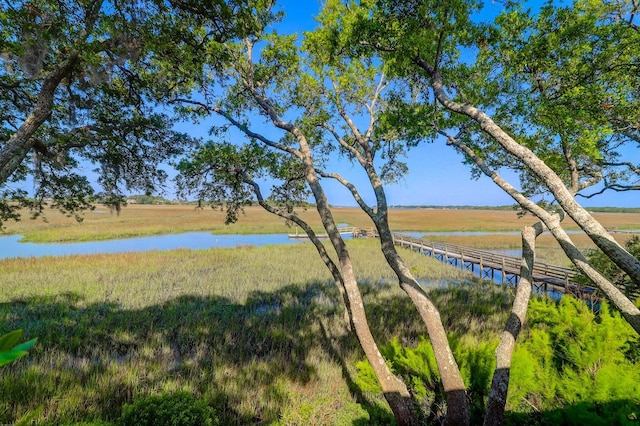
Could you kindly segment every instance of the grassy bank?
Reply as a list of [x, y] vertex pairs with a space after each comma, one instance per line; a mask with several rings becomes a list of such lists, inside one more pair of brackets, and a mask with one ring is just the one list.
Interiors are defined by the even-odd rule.
[[[84, 220], [80, 223], [55, 211], [48, 211], [46, 215], [47, 223], [40, 219], [30, 220], [26, 211], [22, 221], [6, 223], [5, 233], [23, 234], [25, 241], [37, 242], [82, 241], [100, 240], [197, 231], [203, 231], [221, 234], [247, 234], [292, 233], [294, 229], [287, 227], [283, 220], [255, 206], [246, 208], [246, 214], [242, 215], [236, 224], [224, 225], [224, 213], [209, 208], [199, 209], [185, 205], [131, 205], [123, 208], [120, 217], [102, 205], [84, 214]], [[522, 227], [535, 222], [531, 216], [520, 218], [514, 211], [494, 210], [394, 209], [390, 211], [390, 227], [396, 231], [437, 232], [466, 231], [520, 231]], [[594, 213], [595, 217], [606, 227], [622, 229], [640, 229], [640, 213]], [[362, 211], [356, 208], [335, 208], [333, 212], [337, 223], [343, 223], [364, 228], [372, 227], [371, 222]], [[312, 207], [306, 210], [300, 209], [299, 214], [317, 230], [322, 228], [317, 212]], [[576, 225], [567, 219], [567, 229], [577, 229]]]
[[[225, 424], [365, 424], [381, 410], [379, 396], [361, 392], [353, 383], [354, 365], [362, 356], [357, 343], [345, 329], [339, 295], [328, 274], [309, 243], [294, 246], [250, 247], [228, 250], [158, 252], [0, 261], [2, 288], [0, 299], [0, 333], [22, 327], [26, 338], [38, 337], [38, 343], [28, 356], [2, 370], [3, 385], [0, 389], [0, 423], [10, 423], [41, 406], [36, 423], [55, 425], [97, 420], [112, 421], [119, 416], [123, 405], [146, 395], [186, 390], [219, 409]], [[424, 332], [412, 307], [396, 287], [385, 282], [393, 276], [382, 258], [375, 240], [350, 241], [374, 333], [383, 344], [396, 334], [405, 342], [415, 342]], [[410, 268], [424, 279], [462, 279], [466, 274], [409, 251], [405, 254]], [[461, 312], [450, 312], [444, 318], [466, 318]]]

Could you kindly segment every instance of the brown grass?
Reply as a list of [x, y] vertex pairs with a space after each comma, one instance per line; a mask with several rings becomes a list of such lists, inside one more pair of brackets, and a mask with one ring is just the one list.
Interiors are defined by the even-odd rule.
[[[30, 220], [26, 211], [22, 221], [6, 223], [5, 233], [25, 235], [25, 240], [38, 242], [53, 241], [85, 241], [198, 231], [207, 231], [220, 234], [287, 233], [295, 232], [280, 218], [268, 213], [258, 206], [247, 207], [236, 224], [224, 225], [224, 213], [207, 208], [198, 209], [191, 205], [130, 205], [124, 208], [120, 216], [111, 213], [107, 207], [99, 205], [94, 211], [85, 212], [82, 223], [54, 211], [46, 211], [46, 222], [41, 219]], [[535, 221], [532, 216], [518, 217], [516, 212], [495, 210], [417, 209], [395, 209], [390, 211], [390, 226], [396, 231], [436, 232], [459, 231], [518, 231]], [[594, 215], [606, 228], [640, 229], [640, 213], [595, 213]], [[334, 208], [333, 212], [336, 222], [367, 228], [372, 226], [371, 221], [359, 208]], [[519, 245], [519, 237], [503, 236], [498, 235], [487, 238], [463, 237], [467, 245], [473, 245], [475, 240], [488, 247], [495, 241], [501, 246], [505, 243]], [[323, 229], [317, 211], [312, 207], [298, 210], [298, 214], [317, 230]], [[578, 229], [571, 219], [566, 220], [567, 229]], [[453, 243], [455, 237], [449, 237]]]
[[[443, 231], [519, 231], [525, 226], [535, 223], [537, 219], [529, 215], [520, 218], [515, 211], [491, 210], [422, 209], [390, 210], [390, 222], [392, 229], [410, 231], [429, 231], [434, 232]], [[594, 217], [604, 226], [608, 228], [633, 229], [640, 229], [640, 213], [593, 213]], [[577, 230], [578, 226], [569, 217], [565, 222], [566, 228]]]
[[[247, 207], [237, 224], [224, 225], [225, 216], [223, 212], [209, 208], [199, 209], [191, 205], [131, 205], [124, 208], [119, 216], [112, 212], [106, 206], [98, 205], [95, 210], [84, 213], [82, 222], [78, 222], [74, 218], [65, 216], [56, 211], [46, 211], [45, 221], [41, 219], [24, 219], [19, 222], [6, 223], [6, 233], [25, 235], [26, 241], [81, 241], [98, 240], [199, 231], [207, 231], [219, 234], [285, 233], [292, 232], [282, 219], [271, 214], [259, 207]], [[320, 228], [320, 220], [316, 211], [300, 209], [299, 214], [316, 228]]]

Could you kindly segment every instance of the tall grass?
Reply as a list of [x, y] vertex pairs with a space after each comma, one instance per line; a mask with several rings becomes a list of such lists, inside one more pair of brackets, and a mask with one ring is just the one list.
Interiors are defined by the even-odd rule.
[[[364, 397], [350, 380], [355, 360], [362, 356], [358, 346], [343, 324], [340, 296], [310, 243], [292, 246], [248, 247], [194, 251], [159, 252], [1, 260], [0, 333], [17, 328], [25, 329], [25, 338], [39, 337], [38, 344], [27, 357], [3, 369], [0, 393], [0, 423], [10, 423], [43, 405], [37, 424], [66, 424], [95, 420], [112, 421], [119, 416], [123, 405], [143, 396], [182, 390], [190, 391], [220, 410], [225, 424], [350, 424], [369, 421], [376, 397]], [[424, 333], [414, 309], [394, 284], [392, 272], [386, 265], [375, 240], [350, 241], [375, 336], [385, 343], [392, 334], [402, 334], [408, 342]], [[406, 252], [407, 264], [423, 279], [465, 278], [467, 274], [420, 255]]]
[[[97, 206], [96, 210], [85, 212], [81, 222], [54, 211], [46, 212], [46, 222], [39, 218], [33, 220], [25, 218], [18, 222], [7, 222], [5, 232], [15, 234], [23, 234], [24, 241], [41, 242], [90, 241], [188, 232], [203, 231], [221, 234], [284, 233], [293, 232], [282, 220], [259, 207], [248, 207], [237, 224], [224, 225], [225, 216], [223, 212], [209, 208], [198, 209], [190, 205], [167, 206], [139, 205], [132, 205], [124, 208], [119, 216], [103, 206]], [[317, 228], [321, 226], [316, 210], [300, 209], [299, 214]]]

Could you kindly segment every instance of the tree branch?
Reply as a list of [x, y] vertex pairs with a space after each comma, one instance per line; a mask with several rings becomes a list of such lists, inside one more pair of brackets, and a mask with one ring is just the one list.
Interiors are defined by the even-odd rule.
[[52, 71], [45, 79], [39, 92], [36, 104], [29, 115], [15, 133], [12, 134], [7, 142], [0, 151], [0, 185], [4, 184], [7, 180], [15, 171], [22, 162], [27, 154], [32, 149], [34, 142], [32, 137], [44, 122], [48, 120], [52, 112], [55, 93], [61, 81], [68, 76], [79, 61], [79, 56], [78, 52], [73, 52], [66, 60]]
[[625, 167], [627, 168], [634, 173], [640, 175], [640, 167], [630, 162], [605, 162], [601, 163], [604, 166], [621, 167]]
[[340, 100], [341, 91], [335, 81], [331, 80], [332, 85], [334, 89], [336, 96], [336, 107], [340, 116], [347, 125], [358, 142], [361, 146], [362, 137], [359, 130], [355, 124], [347, 114]]
[[361, 165], [364, 165], [365, 160], [362, 156], [360, 152], [352, 146], [347, 143], [337, 132], [334, 128], [324, 121], [320, 126], [330, 132], [334, 139], [338, 142], [340, 146], [346, 150], [356, 158]]
[[322, 260], [330, 271], [339, 289], [345, 305], [345, 319], [346, 323], [349, 328], [353, 327], [351, 321], [353, 317], [350, 310], [350, 304], [347, 296], [343, 277], [337, 265], [333, 261], [326, 250], [326, 247], [322, 243], [313, 230], [307, 223], [294, 213], [288, 213], [274, 207], [267, 203], [262, 195], [260, 187], [258, 184], [243, 173], [242, 177], [243, 181], [251, 187], [260, 205], [269, 212], [292, 222], [301, 227], [307, 235], [316, 248]]
[[417, 57], [413, 59], [417, 65], [427, 72], [431, 78], [431, 87], [435, 96], [444, 107], [451, 111], [468, 117], [473, 120], [508, 153], [528, 167], [546, 186], [566, 212], [601, 250], [608, 255], [611, 260], [636, 281], [640, 281], [640, 260], [633, 256], [619, 244], [603, 226], [591, 216], [589, 212], [576, 202], [575, 198], [568, 190], [558, 175], [528, 148], [518, 143], [486, 114], [478, 108], [467, 103], [461, 104], [451, 99], [445, 91], [441, 76], [421, 58]]
[[371, 217], [373, 217], [375, 213], [373, 209], [363, 200], [355, 186], [340, 175], [336, 173], [326, 173], [322, 171], [318, 171], [319, 175], [324, 178], [329, 178], [333, 179], [337, 181], [345, 187], [351, 192], [354, 199], [358, 204], [360, 208], [364, 211]]
[[376, 105], [381, 96], [382, 93], [389, 83], [385, 79], [384, 73], [381, 73], [379, 81], [376, 87], [372, 98], [370, 103], [365, 105], [370, 115], [369, 124], [364, 136], [365, 140], [370, 140], [372, 136], [375, 129], [375, 123], [377, 122], [376, 109]]
[[201, 102], [180, 98], [176, 98], [170, 102], [175, 103], [179, 102], [186, 103], [198, 106], [199, 108], [208, 112], [217, 114], [223, 117], [235, 127], [251, 138], [259, 140], [268, 146], [281, 151], [286, 152], [299, 158], [302, 158], [300, 151], [295, 149], [273, 141], [267, 138], [263, 135], [252, 131], [245, 125], [237, 120], [226, 111], [218, 107], [211, 107]]

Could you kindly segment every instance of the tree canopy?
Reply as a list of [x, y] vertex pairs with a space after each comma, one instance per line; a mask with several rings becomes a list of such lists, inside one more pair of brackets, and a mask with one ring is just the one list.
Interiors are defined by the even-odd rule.
[[[208, 2], [209, 26], [205, 27], [180, 8], [188, 5], [183, 2], [168, 3], [152, 0], [81, 0], [65, 2], [50, 0], [16, 1], [4, 0], [0, 6], [0, 23], [3, 35], [0, 45], [0, 186], [4, 189], [0, 199], [0, 221], [17, 217], [17, 209], [25, 205], [41, 212], [43, 200], [52, 198], [53, 206], [70, 213], [89, 206], [94, 190], [87, 175], [94, 173], [99, 187], [114, 200], [122, 199], [125, 190], [152, 192], [161, 186], [167, 175], [160, 165], [181, 152], [192, 143], [191, 137], [172, 130], [176, 117], [161, 108], [168, 96], [190, 91], [192, 67], [202, 66], [189, 47], [234, 36], [232, 15], [238, 8], [235, 2]], [[28, 178], [34, 181], [33, 197], [27, 197], [24, 181]], [[22, 201], [18, 204], [6, 202], [10, 198]], [[93, 165], [94, 170], [86, 171], [88, 164]], [[189, 1], [189, 7], [200, 7]]]

